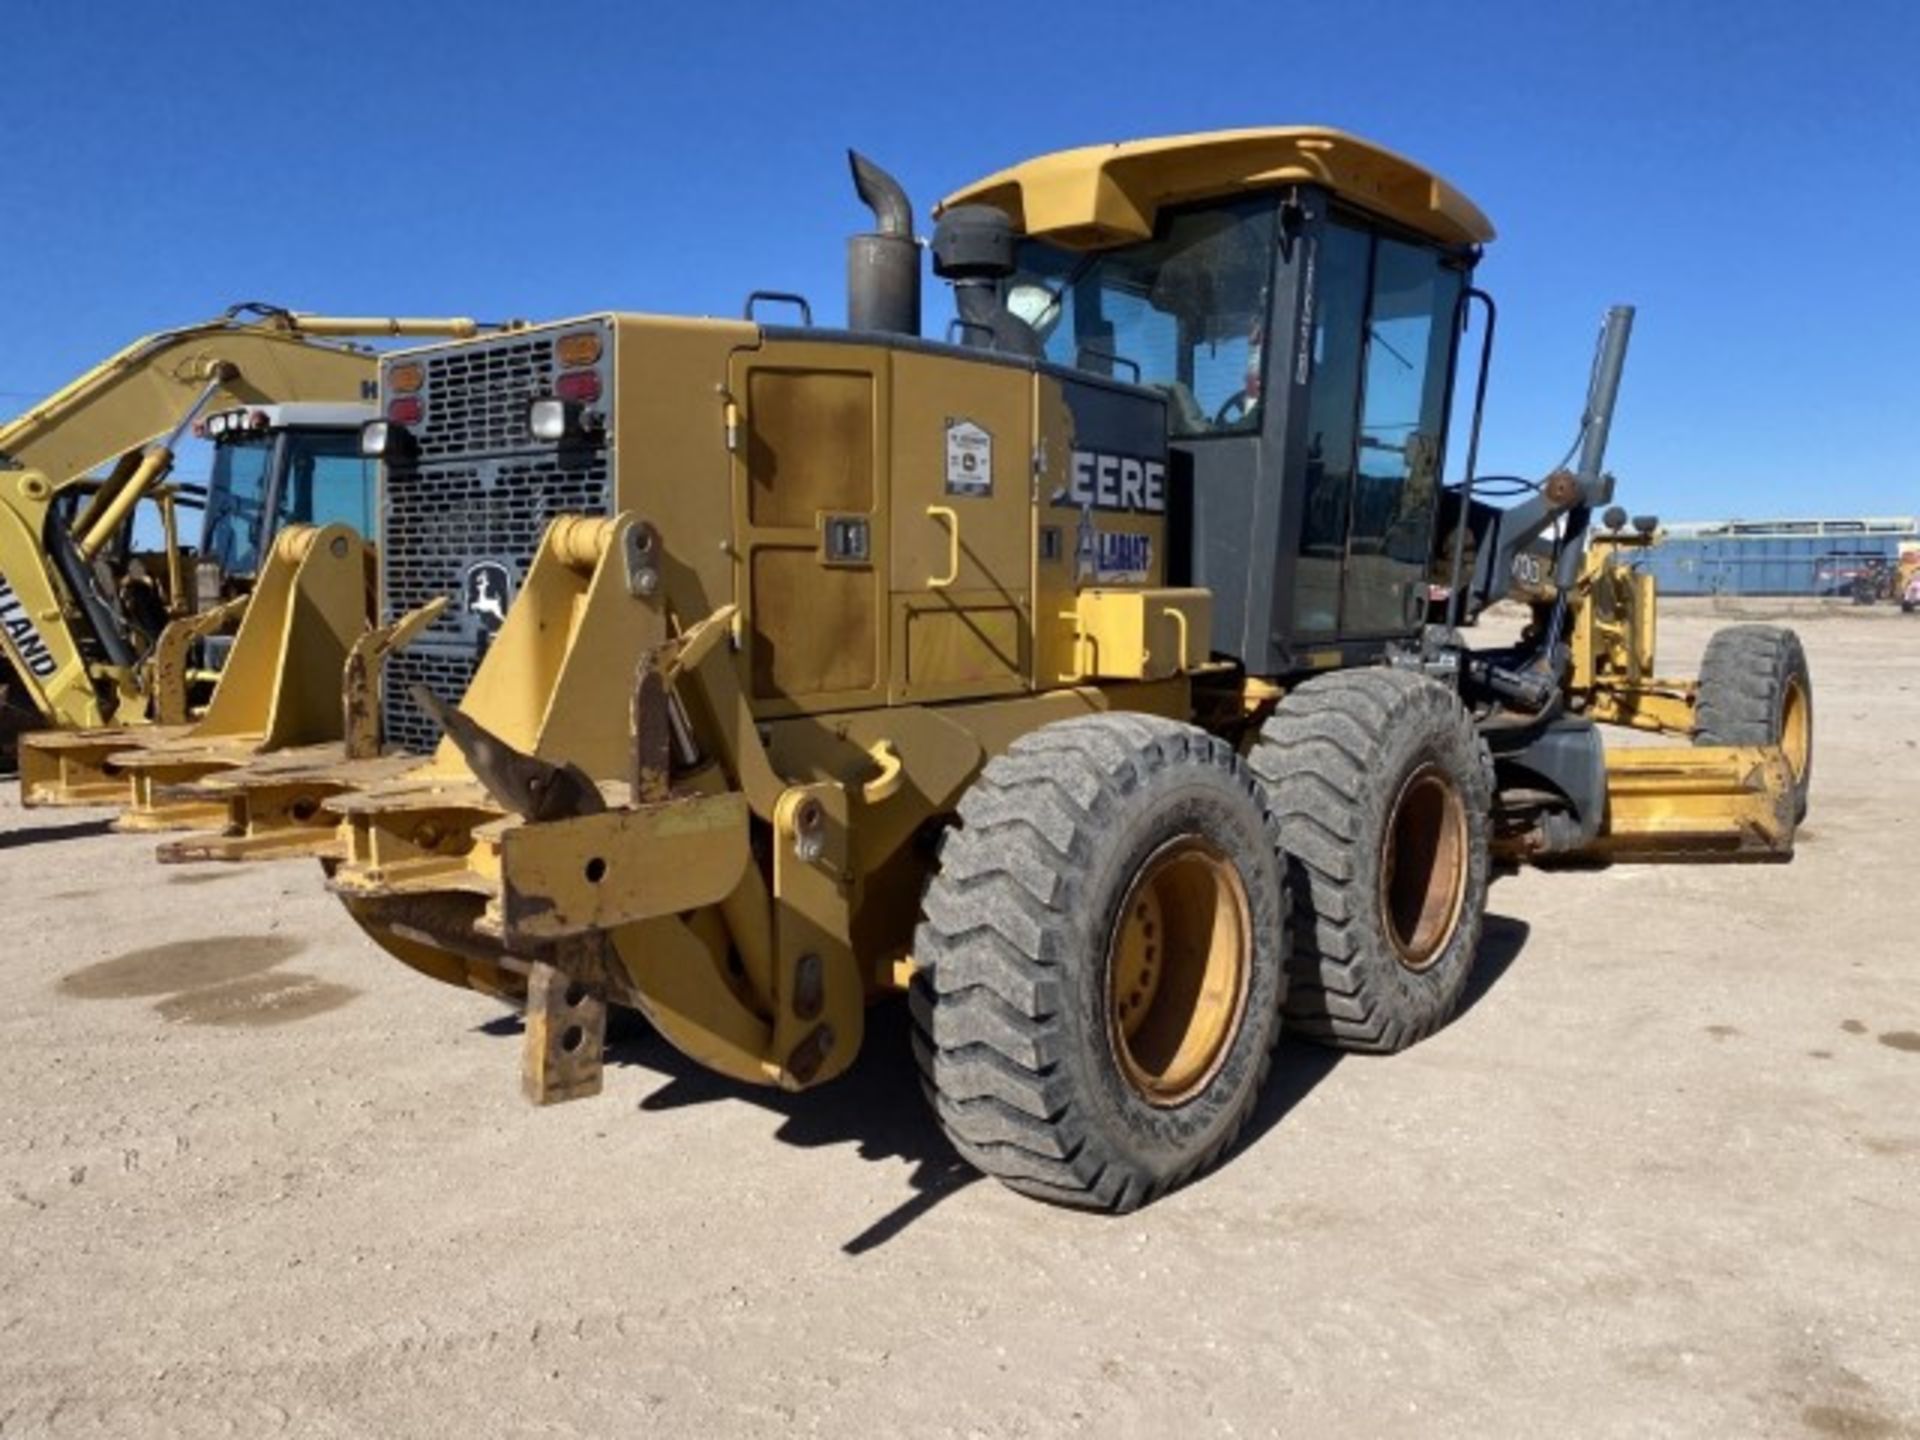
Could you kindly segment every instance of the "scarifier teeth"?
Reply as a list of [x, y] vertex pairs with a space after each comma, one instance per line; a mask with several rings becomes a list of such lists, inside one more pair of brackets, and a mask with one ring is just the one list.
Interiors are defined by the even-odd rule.
[[481, 785], [500, 806], [530, 821], [547, 821], [603, 812], [607, 807], [594, 780], [577, 766], [569, 763], [557, 765], [516, 749], [454, 706], [448, 705], [422, 683], [409, 687], [413, 700], [440, 725]]

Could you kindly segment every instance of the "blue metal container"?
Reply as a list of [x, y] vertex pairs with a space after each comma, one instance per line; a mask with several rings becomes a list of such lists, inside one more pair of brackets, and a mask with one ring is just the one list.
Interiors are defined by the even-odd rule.
[[1671, 595], [1845, 596], [1862, 567], [1875, 560], [1894, 565], [1903, 545], [1920, 544], [1920, 520], [1832, 521], [1735, 522], [1677, 527], [1639, 559], [1636, 566], [1654, 573], [1661, 592]]

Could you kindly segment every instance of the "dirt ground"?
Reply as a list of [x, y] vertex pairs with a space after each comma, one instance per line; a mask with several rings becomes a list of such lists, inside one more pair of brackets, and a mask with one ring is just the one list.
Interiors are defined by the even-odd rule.
[[[711, 1080], [645, 1036], [619, 1045], [599, 1099], [535, 1112], [518, 1098], [516, 1024], [488, 1001], [416, 978], [363, 943], [311, 865], [156, 868], [146, 839], [108, 834], [94, 812], [27, 812], [0, 802], [0, 899], [10, 1003], [0, 1015], [0, 1435], [929, 1435], [1920, 1435], [1920, 661], [1920, 622], [1886, 608], [1795, 615], [1812, 657], [1819, 727], [1812, 816], [1791, 865], [1533, 872], [1499, 882], [1472, 1003], [1444, 1033], [1394, 1059], [1345, 1058], [1289, 1041], [1250, 1135], [1218, 1171], [1140, 1214], [1112, 1220], [1049, 1209], [973, 1177], [947, 1150], [917, 1094], [899, 1011], [873, 1016], [874, 1042], [853, 1075], [817, 1093], [787, 1098]], [[1691, 668], [1719, 615], [1669, 607], [1664, 663]]]

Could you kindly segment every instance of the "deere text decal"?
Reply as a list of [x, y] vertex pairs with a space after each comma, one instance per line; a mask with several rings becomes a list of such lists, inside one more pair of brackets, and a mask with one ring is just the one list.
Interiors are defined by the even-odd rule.
[[1069, 484], [1052, 495], [1053, 503], [1079, 509], [1090, 507], [1096, 510], [1160, 514], [1165, 512], [1165, 462], [1084, 450], [1073, 451]]

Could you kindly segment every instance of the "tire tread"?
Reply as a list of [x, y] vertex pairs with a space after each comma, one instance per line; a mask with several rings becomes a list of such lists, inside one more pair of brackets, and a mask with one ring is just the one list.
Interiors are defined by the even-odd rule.
[[[1065, 1205], [1112, 1211], [1127, 1210], [1154, 1198], [1210, 1164], [1234, 1141], [1252, 1107], [1251, 1098], [1223, 1133], [1176, 1173], [1149, 1178], [1133, 1173], [1083, 1121], [1073, 1081], [1063, 1065], [1055, 1014], [1062, 1001], [1058, 917], [1074, 906], [1096, 842], [1117, 802], [1169, 764], [1198, 763], [1225, 772], [1260, 810], [1270, 839], [1276, 836], [1258, 783], [1226, 743], [1190, 725], [1138, 713], [1108, 713], [1051, 724], [1022, 737], [987, 765], [958, 805], [959, 827], [947, 831], [915, 936], [916, 969], [909, 989], [914, 1051], [922, 1083], [947, 1134], [963, 1159], [1019, 1191]], [[1269, 1036], [1250, 1094], [1256, 1097], [1272, 1062]]]
[[[1360, 893], [1358, 848], [1366, 841], [1368, 799], [1389, 737], [1411, 726], [1479, 748], [1463, 707], [1452, 693], [1416, 672], [1379, 667], [1346, 671], [1313, 679], [1285, 696], [1263, 727], [1248, 764], [1266, 788], [1294, 874], [1292, 948], [1286, 1023], [1296, 1033], [1347, 1050], [1395, 1052], [1425, 1037], [1450, 1017], [1451, 1004], [1416, 1013], [1376, 980], [1379, 959], [1358, 931], [1358, 919], [1372, 898]], [[1480, 818], [1489, 806], [1484, 766], [1460, 777]], [[1484, 819], [1476, 818], [1478, 841], [1484, 851]], [[1477, 941], [1478, 915], [1470, 922]]]

